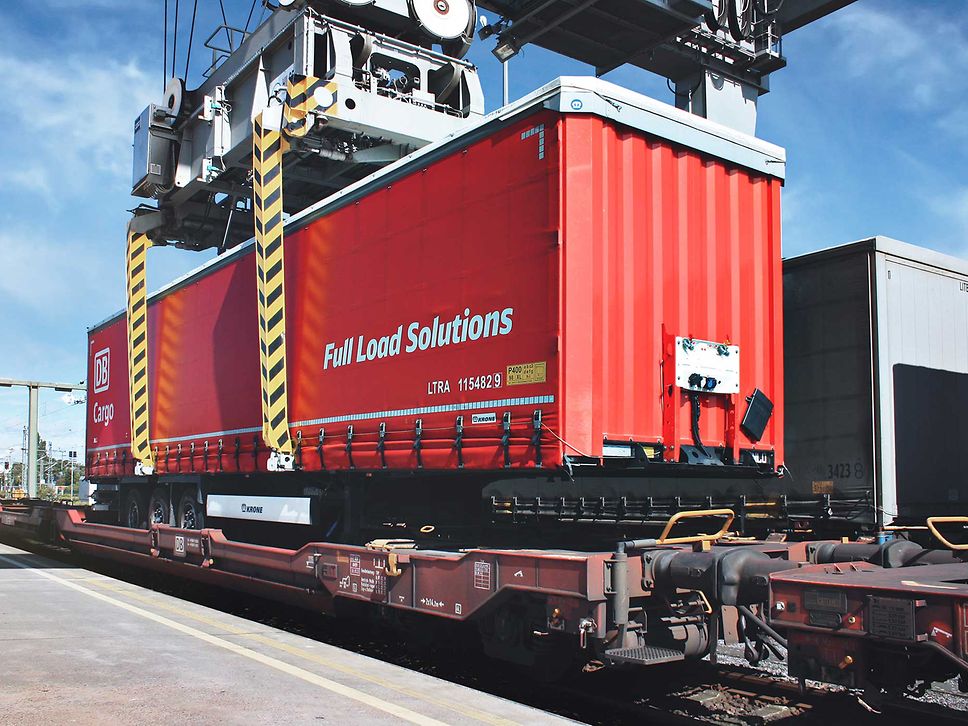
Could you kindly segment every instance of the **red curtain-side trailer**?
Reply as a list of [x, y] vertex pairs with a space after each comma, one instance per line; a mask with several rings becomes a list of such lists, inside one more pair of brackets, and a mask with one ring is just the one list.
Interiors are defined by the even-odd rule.
[[[596, 79], [561, 79], [468, 130], [422, 150], [288, 220], [285, 246], [289, 419], [301, 470], [548, 468], [615, 455], [668, 464], [686, 463], [685, 449], [706, 448], [729, 465], [748, 457], [774, 471], [782, 464], [783, 401], [780, 200], [784, 155], [780, 149]], [[158, 473], [265, 471], [269, 451], [262, 440], [255, 254], [251, 243], [228, 252], [149, 298], [151, 443]], [[124, 314], [89, 330], [87, 466], [94, 479], [132, 474]], [[680, 379], [683, 350], [717, 350], [728, 371], [687, 382]], [[754, 393], [775, 405], [752, 433], [744, 423]]]

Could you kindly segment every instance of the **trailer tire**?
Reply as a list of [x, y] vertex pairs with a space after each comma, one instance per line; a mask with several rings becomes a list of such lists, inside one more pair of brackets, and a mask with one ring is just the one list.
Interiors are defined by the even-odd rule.
[[123, 501], [121, 523], [123, 526], [135, 529], [147, 529], [147, 509], [143, 493], [138, 488], [130, 488], [125, 495]]
[[201, 505], [198, 502], [193, 492], [187, 492], [181, 497], [178, 507], [177, 523], [180, 528], [187, 529], [194, 529], [199, 530], [205, 528], [204, 515]]
[[146, 512], [148, 524], [171, 524], [171, 505], [168, 490], [164, 487], [159, 486], [154, 489], [149, 498]]

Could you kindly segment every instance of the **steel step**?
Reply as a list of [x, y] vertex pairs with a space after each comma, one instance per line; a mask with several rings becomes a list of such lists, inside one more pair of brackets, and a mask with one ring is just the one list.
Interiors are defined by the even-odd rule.
[[686, 660], [682, 652], [672, 649], [659, 646], [646, 645], [637, 647], [607, 650], [605, 654], [608, 659], [618, 662], [624, 662], [645, 665], [651, 665]]

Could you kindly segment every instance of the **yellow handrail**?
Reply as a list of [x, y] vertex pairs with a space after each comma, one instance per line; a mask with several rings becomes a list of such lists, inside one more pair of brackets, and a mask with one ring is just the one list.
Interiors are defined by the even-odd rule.
[[[721, 509], [686, 511], [677, 512], [670, 517], [657, 541], [660, 544], [681, 544], [708, 541], [715, 541], [725, 536], [728, 532], [735, 518], [733, 510], [725, 508]], [[710, 517], [719, 516], [726, 518], [723, 525], [718, 532], [711, 534], [703, 534], [674, 538], [668, 536], [675, 525], [683, 520]]]
[[957, 544], [951, 542], [945, 537], [940, 532], [935, 524], [944, 524], [959, 523], [968, 525], [968, 516], [939, 516], [937, 517], [929, 517], [926, 521], [927, 526], [931, 533], [943, 544], [950, 549], [956, 551], [964, 551], [968, 550], [968, 543]]

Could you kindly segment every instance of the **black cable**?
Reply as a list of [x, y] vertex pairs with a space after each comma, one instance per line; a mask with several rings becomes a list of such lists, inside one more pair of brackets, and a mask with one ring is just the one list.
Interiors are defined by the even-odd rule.
[[718, 0], [709, 11], [704, 12], [704, 19], [709, 29], [714, 33], [722, 29], [723, 25], [721, 19], [726, 13], [726, 0]]
[[252, 18], [256, 4], [258, 0], [253, 0], [248, 15], [244, 28], [244, 33], [248, 33], [248, 28]]
[[755, 0], [756, 7], [762, 16], [766, 17], [775, 16], [783, 6], [784, 0], [778, 0], [771, 10], [769, 6], [769, 0]]
[[178, 26], [178, 21], [180, 0], [175, 0], [174, 26], [173, 37], [173, 49], [172, 53], [171, 76], [174, 77], [175, 73], [177, 50]]
[[691, 99], [692, 95], [699, 89], [702, 83], [702, 75], [700, 78], [692, 89], [685, 93], [677, 91], [672, 85], [670, 79], [666, 77], [667, 87], [676, 97]]
[[728, 11], [727, 15], [728, 25], [731, 37], [737, 42], [742, 42], [751, 38], [752, 28], [752, 0], [728, 0]]
[[785, 648], [788, 648], [787, 640], [762, 619], [752, 612], [752, 611], [747, 605], [737, 605], [737, 608], [741, 614], [764, 633], [771, 638], [778, 644]]
[[691, 424], [693, 441], [698, 450], [705, 456], [709, 455], [701, 440], [699, 428], [700, 412], [701, 403], [698, 391], [691, 391], [690, 394], [692, 420]]
[[169, 13], [168, 0], [164, 0], [164, 19], [163, 24], [164, 28], [163, 61], [163, 93], [167, 88], [167, 74], [168, 64], [167, 60], [168, 32], [168, 15]]
[[197, 11], [198, 0], [194, 0], [192, 18], [188, 43], [188, 47], [185, 68], [184, 78], [187, 83], [191, 53], [193, 42], [193, 36]]
[[233, 41], [232, 37], [227, 21], [223, 0], [219, 0], [220, 9], [223, 21], [223, 26], [224, 26], [230, 51], [234, 51]]

